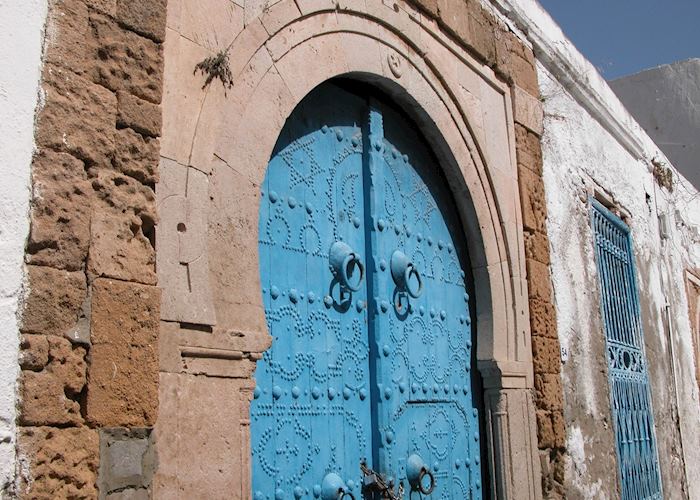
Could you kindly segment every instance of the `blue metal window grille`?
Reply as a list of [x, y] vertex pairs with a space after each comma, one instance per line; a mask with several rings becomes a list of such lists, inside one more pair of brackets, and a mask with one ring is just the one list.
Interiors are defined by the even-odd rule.
[[606, 336], [609, 382], [621, 487], [622, 500], [661, 499], [662, 495], [648, 375], [643, 343], [639, 300], [629, 227], [619, 218], [595, 200], [591, 199], [591, 214], [601, 295], [601, 311]]

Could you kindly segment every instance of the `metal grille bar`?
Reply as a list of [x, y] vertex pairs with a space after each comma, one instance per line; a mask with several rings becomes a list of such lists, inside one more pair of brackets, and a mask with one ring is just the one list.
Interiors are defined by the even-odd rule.
[[621, 500], [660, 499], [662, 495], [648, 375], [644, 351], [639, 298], [636, 283], [636, 275], [629, 228], [624, 222], [595, 200], [591, 199], [591, 217], [594, 234], [601, 300], [601, 309], [606, 337], [612, 412], [615, 425], [616, 443], [621, 485]]

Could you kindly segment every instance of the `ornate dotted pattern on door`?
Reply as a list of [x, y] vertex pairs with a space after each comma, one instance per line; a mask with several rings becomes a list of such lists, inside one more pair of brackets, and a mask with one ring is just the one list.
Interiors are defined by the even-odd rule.
[[327, 83], [305, 98], [286, 123], [272, 157], [261, 193], [259, 245], [263, 301], [273, 345], [258, 363], [251, 415], [253, 499], [420, 498], [460, 499], [481, 497], [479, 414], [472, 397], [470, 305], [460, 258], [465, 255], [450, 197], [432, 157], [412, 126], [397, 112], [371, 98], [360, 97]]

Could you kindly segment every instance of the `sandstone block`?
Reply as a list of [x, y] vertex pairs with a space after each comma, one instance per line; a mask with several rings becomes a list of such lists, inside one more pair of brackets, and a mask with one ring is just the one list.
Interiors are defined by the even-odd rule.
[[45, 92], [45, 104], [38, 116], [36, 130], [36, 142], [41, 147], [67, 152], [90, 164], [109, 165], [113, 147], [113, 137], [116, 118], [116, 98], [111, 92], [74, 74], [51, 65], [47, 65], [44, 70], [43, 88]]
[[96, 480], [99, 452], [99, 443], [97, 431], [85, 427], [71, 428], [27, 427], [20, 429], [18, 439], [19, 459], [27, 467], [21, 469], [19, 490], [22, 498], [50, 499], [59, 498], [97, 498]]
[[560, 370], [560, 348], [558, 340], [540, 337], [532, 337], [533, 360], [534, 370], [536, 374], [559, 374]]
[[534, 298], [529, 300], [530, 314], [530, 324], [532, 336], [538, 336], [556, 339], [558, 338], [557, 331], [556, 316], [556, 312], [552, 303], [540, 299]]
[[88, 262], [88, 269], [93, 275], [110, 277], [150, 284], [156, 284], [155, 263], [155, 254], [152, 242], [156, 218], [155, 197], [153, 190], [134, 179], [112, 171], [95, 171], [92, 186], [96, 194], [93, 204], [93, 213], [91, 227], [91, 244]]
[[470, 25], [466, 1], [442, 0], [437, 0], [437, 6], [439, 21], [444, 24], [447, 29], [452, 32], [467, 44], [471, 38]]
[[66, 393], [70, 396], [77, 396], [82, 390], [86, 382], [86, 375], [87, 367], [85, 359], [86, 355], [86, 348], [72, 344], [69, 340], [61, 337], [49, 336], [48, 339], [50, 361], [45, 369], [62, 381]]
[[87, 292], [85, 275], [81, 272], [70, 272], [46, 267], [29, 265], [27, 269], [28, 286], [29, 292], [23, 313], [21, 330], [26, 333], [40, 333], [61, 336], [76, 323], [82, 304]]
[[529, 298], [542, 300], [542, 301], [552, 303], [552, 293], [550, 273], [550, 268], [546, 265], [531, 259], [526, 259], [526, 267], [528, 287], [528, 292]]
[[114, 21], [98, 14], [91, 16], [90, 23], [93, 34], [91, 54], [92, 58], [90, 74], [93, 81], [113, 91], [123, 90], [146, 100], [156, 103], [160, 102], [162, 90], [162, 78], [163, 60], [162, 47], [156, 43], [135, 33], [122, 28]]
[[117, 98], [118, 105], [117, 110], [117, 127], [122, 128], [128, 127], [145, 136], [150, 137], [159, 137], [162, 125], [162, 119], [160, 106], [144, 100], [130, 94], [124, 91], [117, 91]]
[[149, 186], [153, 186], [158, 182], [159, 176], [158, 166], [159, 162], [159, 139], [144, 137], [130, 129], [127, 128], [116, 131], [115, 140], [115, 151], [113, 160], [113, 164], [116, 169], [124, 174], [134, 178]]
[[469, 18], [469, 27], [471, 38], [467, 42], [479, 55], [486, 63], [491, 66], [495, 65], [496, 51], [496, 45], [494, 31], [497, 27], [497, 23], [493, 16], [483, 8], [480, 2], [476, 1], [466, 1]]
[[554, 433], [552, 425], [551, 415], [549, 411], [537, 409], [536, 412], [538, 443], [540, 449], [552, 448], [554, 445]]
[[415, 0], [414, 2], [421, 8], [433, 17], [438, 17], [438, 8], [439, 0]]
[[513, 115], [515, 122], [520, 124], [525, 127], [531, 132], [537, 136], [541, 136], [543, 132], [543, 106], [540, 100], [515, 84], [512, 89], [513, 108], [514, 112]]
[[22, 425], [77, 425], [83, 422], [80, 410], [80, 404], [76, 401], [67, 397], [64, 391], [65, 388], [60, 378], [54, 374], [47, 371], [37, 372], [24, 370], [20, 375], [19, 406], [19, 420]]
[[42, 335], [27, 334], [23, 334], [21, 338], [19, 358], [19, 362], [22, 369], [38, 371], [42, 370], [48, 362], [49, 358], [49, 344], [46, 336]]
[[[552, 424], [554, 435], [554, 446], [558, 448], [564, 448], [566, 445], [566, 424], [563, 413], [562, 411], [552, 411]], [[563, 484], [564, 479], [563, 466], [563, 460], [560, 460], [558, 464], [559, 467], [555, 467], [555, 479]]]
[[539, 92], [534, 54], [531, 49], [521, 42], [515, 34], [509, 31], [507, 27], [503, 26], [495, 31], [496, 69], [504, 75], [506, 79], [516, 84], [533, 97], [539, 98]]
[[542, 154], [540, 140], [537, 135], [522, 125], [515, 123], [516, 153], [519, 170], [527, 169], [541, 176], [542, 174]]
[[[23, 346], [29, 346], [28, 350], [23, 347], [23, 353], [31, 351], [34, 360], [45, 362], [39, 371], [23, 371], [20, 378], [20, 422], [26, 425], [72, 425], [82, 423], [80, 405], [77, 400], [86, 383], [86, 350], [82, 347], [72, 345], [67, 339], [55, 336], [31, 335], [23, 335]], [[33, 363], [31, 368], [35, 370], [40, 363]], [[26, 357], [21, 353], [21, 359]]]
[[47, 42], [45, 46], [45, 62], [71, 71], [77, 74], [82, 74], [87, 68], [87, 41], [89, 36], [88, 7], [86, 3], [80, 0], [58, 0], [52, 4], [47, 18], [46, 31]]
[[95, 425], [113, 427], [145, 427], [154, 425], [158, 404], [158, 334], [160, 314], [160, 290], [155, 287], [106, 279], [97, 279], [93, 284], [93, 298], [91, 320], [92, 343], [91, 360], [87, 394], [87, 419]]
[[563, 392], [560, 375], [547, 373], [543, 374], [535, 374], [535, 400], [537, 407], [552, 411], [563, 410]]
[[32, 167], [33, 194], [31, 214], [31, 227], [26, 258], [28, 263], [75, 271], [82, 269], [88, 250], [89, 242], [90, 208], [89, 196], [92, 190], [87, 180], [83, 162], [66, 153], [58, 153], [48, 150], [42, 150], [34, 159]]
[[549, 241], [547, 235], [542, 233], [525, 231], [524, 236], [525, 252], [526, 258], [531, 259], [546, 265], [550, 265], [550, 260]]
[[533, 232], [546, 233], [546, 223], [547, 211], [545, 199], [544, 185], [541, 176], [526, 169], [519, 169], [518, 173], [523, 223], [524, 229]]
[[117, 0], [116, 5], [116, 19], [123, 25], [137, 33], [158, 42], [163, 42], [165, 37], [166, 17], [166, 0]]

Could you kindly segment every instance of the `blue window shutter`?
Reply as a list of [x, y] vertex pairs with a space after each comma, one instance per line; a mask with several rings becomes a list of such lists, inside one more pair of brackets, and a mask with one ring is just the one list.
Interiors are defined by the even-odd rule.
[[648, 372], [644, 349], [639, 297], [629, 227], [619, 218], [595, 200], [591, 199], [591, 215], [600, 288], [601, 311], [606, 339], [612, 417], [614, 422], [621, 491], [622, 500], [661, 499], [662, 495]]

